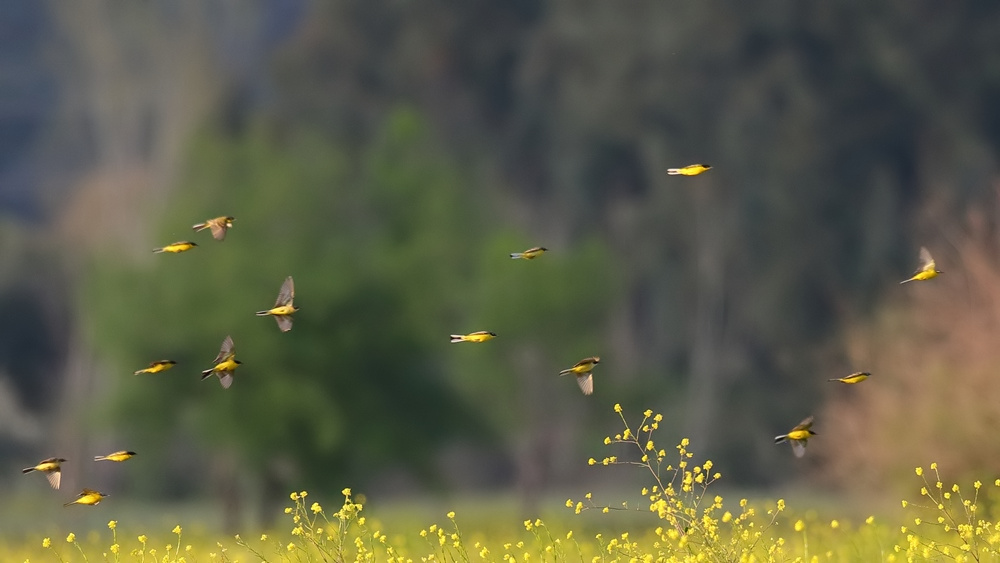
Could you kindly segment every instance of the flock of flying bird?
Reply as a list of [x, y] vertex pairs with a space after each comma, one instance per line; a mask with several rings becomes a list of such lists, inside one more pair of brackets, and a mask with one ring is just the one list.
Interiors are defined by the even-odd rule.
[[[272, 316], [283, 333], [292, 329], [292, 315], [299, 309], [294, 306], [294, 279], [290, 275], [282, 284], [273, 308], [257, 312], [256, 316]], [[233, 375], [241, 362], [235, 358], [235, 346], [231, 336], [226, 336], [212, 366], [202, 372], [202, 379], [216, 375], [224, 389], [228, 389], [233, 384]], [[808, 439], [817, 434], [811, 430], [815, 417], [809, 416], [787, 433], [774, 437], [775, 444], [789, 442], [795, 457], [803, 457]], [[571, 367], [558, 372], [560, 376], [573, 374], [584, 396], [593, 394], [593, 369], [601, 361], [599, 355], [582, 359]], [[52, 488], [59, 489], [61, 478], [61, 464], [67, 460], [60, 458], [48, 458], [31, 467], [23, 468], [22, 473], [40, 472], [45, 474]], [[922, 247], [920, 251], [920, 265], [913, 275], [900, 283], [929, 280], [940, 274], [929, 251]], [[223, 241], [235, 218], [223, 215], [195, 225], [193, 229], [198, 232], [208, 229], [216, 240]], [[470, 334], [450, 334], [450, 343], [464, 342], [481, 343], [495, 338], [498, 334], [488, 331], [477, 331]], [[75, 500], [64, 504], [98, 505], [108, 494], [85, 488]], [[695, 176], [712, 169], [709, 164], [695, 164], [684, 167], [668, 169], [667, 175]], [[159, 360], [151, 363], [148, 367], [135, 371], [135, 375], [160, 373], [171, 368], [177, 363], [172, 360]], [[154, 250], [153, 253], [182, 253], [198, 246], [192, 241], [179, 241]], [[511, 259], [534, 260], [546, 252], [547, 248], [540, 246], [509, 254]], [[94, 461], [124, 462], [137, 454], [124, 450], [101, 456], [95, 456]], [[857, 384], [867, 379], [871, 374], [867, 372], [857, 372], [843, 377], [828, 380], [848, 384]]]
[[[280, 330], [286, 332], [292, 329], [292, 316], [298, 309], [294, 304], [294, 279], [290, 276], [282, 283], [276, 302], [272, 308], [256, 312], [256, 316], [270, 316], [275, 319]], [[235, 346], [231, 336], [226, 335], [218, 354], [212, 363], [212, 367], [202, 371], [202, 379], [216, 375], [223, 388], [227, 389], [233, 384], [233, 374], [241, 362], [235, 358]], [[53, 457], [44, 460], [33, 466], [22, 469], [22, 473], [40, 472], [44, 474], [53, 489], [59, 489], [61, 481], [61, 464], [67, 461], [63, 458]], [[227, 232], [233, 225], [234, 218], [230, 216], [222, 216], [194, 225], [193, 229], [198, 232], [208, 229], [216, 240], [223, 241]], [[85, 487], [75, 500], [64, 504], [65, 507], [75, 504], [94, 506], [109, 494]], [[150, 363], [148, 367], [135, 371], [134, 375], [158, 373], [170, 369], [177, 363], [173, 360], [160, 360]], [[154, 253], [178, 253], [190, 250], [199, 245], [190, 241], [180, 241], [153, 250]], [[94, 461], [124, 462], [137, 454], [133, 451], [122, 450], [107, 455], [95, 456]]]

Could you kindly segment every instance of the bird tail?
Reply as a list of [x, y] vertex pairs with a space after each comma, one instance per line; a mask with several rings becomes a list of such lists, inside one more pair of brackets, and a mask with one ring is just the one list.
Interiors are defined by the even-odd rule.
[[164, 251], [164, 249], [162, 248], [157, 248], [152, 251], [154, 253], [163, 253]]
[[680, 169], [676, 168], [671, 168], [667, 170], [667, 174], [670, 175], [680, 175], [681, 173]]
[[560, 371], [559, 375], [562, 376], [574, 373], [572, 369], [571, 368], [569, 369], [565, 369], [561, 371]]
[[204, 379], [212, 375], [214, 369], [209, 369], [204, 370], [200, 373], [202, 374], [202, 379]]
[[36, 470], [35, 467], [29, 467], [22, 469], [22, 473], [29, 473]]
[[255, 312], [256, 316], [267, 316], [270, 314], [269, 310], [264, 310], [262, 311]]
[[516, 252], [510, 254], [510, 258], [513, 259], [519, 259], [524, 257], [524, 253], [522, 252]]
[[465, 340], [465, 339], [464, 335], [450, 335], [450, 342], [452, 343], [461, 342]]
[[914, 278], [909, 278], [911, 279], [904, 280], [900, 282], [900, 285], [913, 281], [914, 281]]
[[98, 461], [107, 460], [108, 458], [104, 456], [94, 456], [94, 460], [95, 462]]
[[68, 507], [72, 505], [72, 504], [76, 504], [76, 501], [70, 501], [72, 502], [64, 503], [63, 505], [64, 507]]
[[779, 435], [774, 438], [774, 442], [775, 444], [779, 444], [784, 442], [788, 440], [788, 438], [787, 434], [785, 435]]
[[830, 382], [838, 382], [842, 380], [838, 378], [837, 378], [831, 378], [827, 380]]
[[202, 222], [204, 223], [199, 223], [192, 226], [194, 227], [192, 227], [194, 231], [199, 232], [208, 228], [209, 226], [210, 225], [206, 222]]

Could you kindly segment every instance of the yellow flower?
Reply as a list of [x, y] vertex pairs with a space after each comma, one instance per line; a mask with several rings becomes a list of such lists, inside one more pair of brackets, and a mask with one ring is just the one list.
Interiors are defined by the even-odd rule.
[[318, 502], [314, 502], [311, 506], [311, 510], [314, 514], [318, 514], [322, 511], [322, 507], [321, 506]]
[[930, 469], [933, 470], [937, 470], [938, 467], [936, 462], [934, 462], [930, 464]]
[[923, 475], [923, 471], [922, 467], [916, 467], [915, 470], [915, 472], [917, 476], [921, 476]]
[[351, 489], [349, 488], [344, 488], [341, 492], [345, 497], [349, 497], [351, 494]]
[[143, 544], [145, 544], [147, 541], [147, 536], [143, 535], [139, 535], [141, 536], [138, 536], [138, 541]]
[[620, 404], [616, 403], [614, 406], [614, 410], [616, 413], [620, 413], [622, 412], [622, 408]]
[[66, 542], [70, 543], [74, 543], [76, 539], [75, 533], [70, 532], [66, 538]]
[[794, 525], [794, 529], [796, 532], [800, 532], [804, 530], [805, 526], [804, 522], [801, 519], [796, 521]]
[[646, 418], [649, 418], [653, 414], [652, 410], [647, 409], [644, 413], [643, 413]]
[[180, 535], [182, 532], [182, 528], [178, 525], [177, 525], [173, 528], [172, 533]]
[[591, 458], [588, 459], [588, 465], [592, 466], [596, 464], [597, 463], [595, 459], [591, 457]]
[[453, 520], [454, 520], [455, 516], [455, 512], [453, 511], [449, 511], [446, 515], [447, 518]]
[[299, 496], [297, 492], [292, 492], [289, 496], [291, 500], [296, 501], [299, 499]]
[[300, 497], [304, 499], [304, 498], [308, 496], [308, 495], [307, 491], [301, 491], [299, 494]]
[[113, 520], [112, 520], [108, 522], [108, 528], [112, 530], [115, 530], [117, 525], [117, 521]]
[[284, 509], [284, 513], [287, 514], [291, 514], [293, 509], [291, 507], [287, 507]]
[[45, 548], [49, 548], [51, 545], [51, 541], [49, 537], [45, 537], [42, 542], [42, 547]]
[[268, 537], [266, 534], [262, 534], [260, 538], [260, 541], [267, 541]]
[[294, 550], [296, 546], [295, 545], [295, 544], [291, 542], [287, 544], [286, 549], [290, 552]]
[[871, 515], [865, 521], [866, 524], [870, 525], [874, 523], [874, 517], [875, 516]]
[[573, 503], [572, 499], [567, 499], [566, 503], [565, 504], [567, 508], [571, 508], [573, 507]]
[[835, 519], [831, 521], [830, 525], [832, 529], [836, 529], [839, 528], [839, 524], [838, 520]]

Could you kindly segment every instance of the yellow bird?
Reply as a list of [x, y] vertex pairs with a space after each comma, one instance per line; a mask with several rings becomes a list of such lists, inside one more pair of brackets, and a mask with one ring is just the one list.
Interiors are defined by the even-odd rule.
[[571, 374], [575, 375], [578, 384], [584, 395], [591, 395], [593, 391], [592, 370], [600, 361], [600, 357], [595, 356], [586, 358], [578, 362], [573, 367], [560, 371], [560, 376]]
[[54, 457], [43, 460], [34, 466], [22, 469], [22, 473], [26, 474], [31, 472], [38, 471], [44, 473], [51, 487], [58, 490], [60, 488], [61, 476], [61, 463], [68, 460]]
[[137, 455], [134, 451], [119, 451], [103, 456], [95, 456], [93, 461], [104, 461], [104, 460], [116, 462], [122, 462], [127, 460], [136, 455]]
[[233, 226], [234, 217], [230, 216], [223, 216], [209, 219], [204, 222], [193, 225], [194, 232], [199, 232], [206, 229], [210, 229], [213, 237], [217, 240], [221, 241], [225, 239], [228, 229]]
[[899, 283], [902, 284], [912, 281], [923, 281], [931, 279], [944, 272], [936, 270], [936, 264], [930, 253], [925, 246], [920, 248], [920, 258], [921, 264], [912, 277]]
[[273, 316], [275, 319], [280, 330], [284, 332], [291, 330], [293, 322], [291, 315], [300, 309], [293, 305], [294, 295], [294, 284], [292, 276], [288, 276], [281, 286], [277, 299], [273, 308], [257, 312], [256, 316]]
[[145, 373], [154, 374], [171, 369], [176, 363], [176, 361], [170, 360], [159, 360], [150, 363], [148, 367], [135, 371], [134, 374], [139, 375]]
[[793, 452], [796, 457], [801, 457], [805, 454], [805, 450], [808, 439], [817, 434], [811, 430], [814, 420], [814, 416], [809, 416], [797, 425], [787, 434], [776, 436], [774, 440], [775, 444], [779, 444], [788, 441], [792, 448]]
[[711, 169], [713, 166], [706, 164], [693, 164], [679, 168], [670, 168], [667, 172], [668, 175], [673, 175], [696, 176]]
[[841, 382], [847, 384], [854, 384], [859, 383], [867, 379], [871, 374], [868, 372], [856, 372], [849, 375], [845, 376], [841, 378], [832, 378], [827, 381], [834, 382]]
[[487, 331], [477, 331], [465, 335], [455, 334], [450, 335], [450, 342], [454, 343], [461, 342], [468, 342], [481, 343], [495, 338], [498, 334]]
[[522, 252], [511, 253], [510, 256], [511, 259], [522, 259], [531, 260], [539, 256], [548, 250], [547, 248], [543, 247], [534, 247], [529, 249]]
[[197, 246], [197, 243], [186, 241], [178, 241], [152, 251], [155, 253], [178, 253], [187, 251]]
[[235, 353], [234, 344], [231, 336], [227, 336], [224, 340], [221, 346], [220, 351], [213, 362], [214, 366], [206, 370], [202, 371], [202, 381], [214, 374], [219, 378], [220, 383], [224, 389], [228, 389], [231, 385], [233, 381], [233, 373], [241, 363], [240, 361], [235, 359]]
[[95, 490], [84, 488], [76, 500], [64, 504], [64, 508], [74, 504], [94, 506], [100, 503], [102, 499], [111, 495], [99, 492]]

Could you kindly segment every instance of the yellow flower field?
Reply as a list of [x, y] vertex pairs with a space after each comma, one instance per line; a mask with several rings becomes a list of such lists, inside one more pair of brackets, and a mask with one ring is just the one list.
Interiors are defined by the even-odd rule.
[[[606, 445], [624, 444], [634, 453], [626, 460], [615, 456], [588, 460], [591, 465], [635, 465], [645, 503], [638, 507], [623, 503], [602, 503], [589, 493], [565, 500], [566, 512], [552, 521], [530, 518], [508, 532], [464, 530], [461, 515], [449, 510], [441, 519], [418, 529], [386, 530], [375, 515], [370, 515], [349, 488], [331, 509], [305, 491], [290, 493], [282, 531], [216, 538], [197, 537], [189, 541], [180, 523], [172, 529], [125, 534], [127, 523], [111, 520], [103, 530], [68, 530], [58, 537], [52, 535], [18, 545], [0, 544], [0, 561], [88, 561], [183, 562], [207, 561], [382, 562], [390, 563], [439, 562], [552, 562], [561, 561], [646, 563], [680, 561], [1000, 561], [1000, 521], [997, 514], [1000, 478], [987, 485], [977, 481], [965, 485], [945, 482], [935, 463], [915, 469], [914, 498], [903, 501], [893, 523], [872, 515], [860, 521], [820, 515], [808, 507], [789, 506], [782, 498], [767, 502], [727, 501], [710, 490], [723, 476], [709, 459], [696, 464], [687, 439], [669, 450], [658, 447], [653, 438], [663, 417], [646, 410], [638, 424], [630, 424], [617, 404], [623, 430], [603, 440]], [[581, 522], [582, 512], [602, 513], [608, 529], [623, 523], [614, 517], [628, 511], [631, 529], [592, 531], [593, 521]]]

